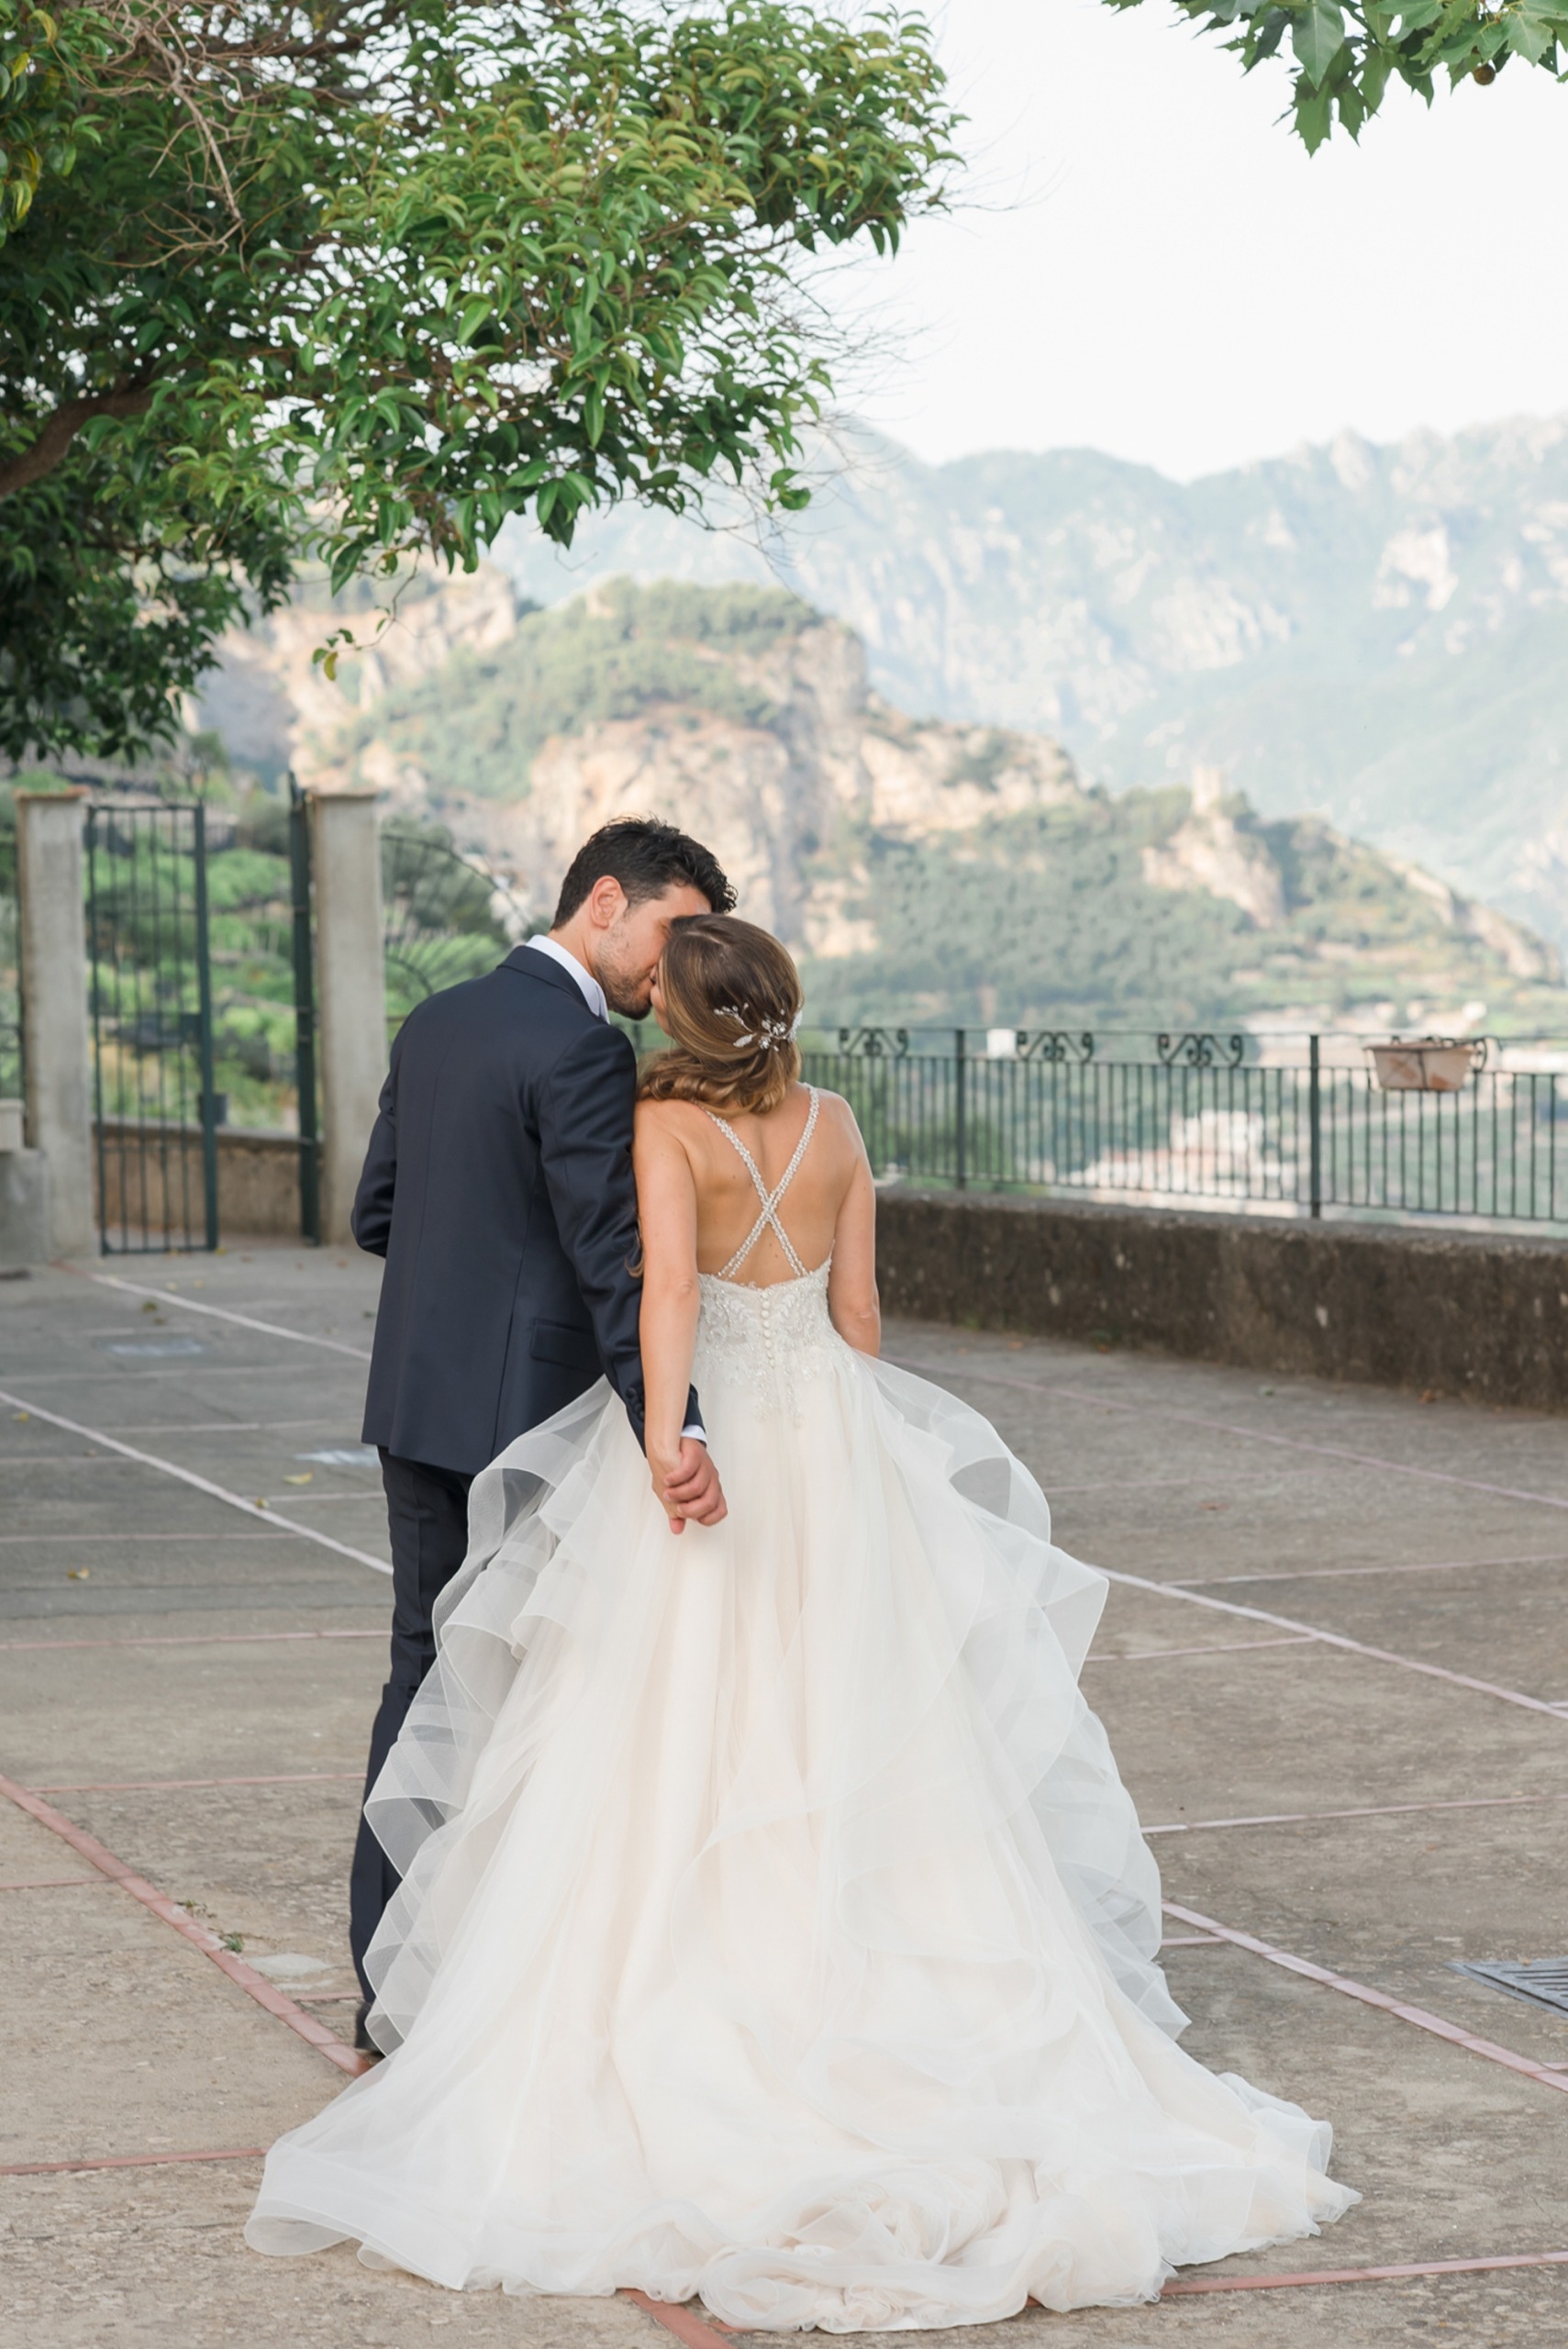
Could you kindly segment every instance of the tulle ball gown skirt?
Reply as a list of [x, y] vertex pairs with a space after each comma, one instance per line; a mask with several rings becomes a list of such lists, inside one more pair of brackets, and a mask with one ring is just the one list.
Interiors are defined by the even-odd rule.
[[438, 1664], [372, 1797], [372, 1820], [406, 1879], [372, 1952], [375, 2036], [395, 2052], [271, 2152], [247, 2238], [258, 2252], [294, 2254], [339, 2242], [452, 2288], [692, 2298], [738, 2327], [846, 2331], [939, 2327], [1154, 2297], [1173, 2268], [1311, 2233], [1357, 2198], [1328, 2177], [1329, 2127], [1186, 2056], [1159, 1968], [1159, 1880], [1103, 1734], [1076, 1686], [1106, 1585], [1051, 1544], [1043, 1497], [984, 1420], [932, 1386], [851, 1353], [830, 1330], [822, 1274], [763, 1292], [706, 1280], [696, 1375], [730, 1509], [722, 1527], [670, 1534], [620, 1407], [602, 1386], [515, 1444], [474, 1485], [470, 1560], [444, 1602]]

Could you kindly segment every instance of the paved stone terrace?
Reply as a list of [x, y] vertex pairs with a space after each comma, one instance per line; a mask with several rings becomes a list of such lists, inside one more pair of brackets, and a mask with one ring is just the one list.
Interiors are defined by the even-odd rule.
[[[378, 1267], [359, 1256], [239, 1247], [218, 1259], [126, 1259], [0, 1284], [0, 1773], [47, 1815], [0, 1800], [0, 1932], [5, 1933], [0, 2201], [7, 2340], [20, 2349], [117, 2344], [412, 2344], [445, 2329], [476, 2343], [657, 2345], [671, 2337], [635, 2304], [458, 2298], [334, 2253], [304, 2262], [261, 2261], [239, 2238], [265, 2143], [330, 2097], [343, 2076], [303, 2032], [339, 2043], [352, 2010], [342, 1896], [366, 1732], [384, 1667], [385, 1544], [376, 1473], [357, 1435]], [[1568, 2251], [1568, 2023], [1453, 1973], [1453, 1959], [1556, 1955], [1568, 1949], [1562, 1857], [1568, 1824], [1568, 1447], [1562, 1420], [903, 1324], [887, 1347], [983, 1408], [1042, 1479], [1065, 1545], [1118, 1575], [1087, 1679], [1165, 1866], [1172, 1978], [1197, 2053], [1335, 2119], [1339, 2168], [1366, 2200], [1320, 2241], [1205, 2270], [1192, 2283]], [[1528, 2265], [1467, 2274], [1168, 2296], [1158, 2307], [1019, 2319], [996, 2332], [1015, 2349], [1362, 2349], [1391, 2343], [1568, 2345], [1568, 2268]], [[1490, 2056], [1346, 1993], [1350, 1982], [1492, 2045]], [[1340, 1977], [1338, 1988], [1216, 1935], [1220, 1927]], [[248, 1513], [173, 1470], [261, 1508]]]

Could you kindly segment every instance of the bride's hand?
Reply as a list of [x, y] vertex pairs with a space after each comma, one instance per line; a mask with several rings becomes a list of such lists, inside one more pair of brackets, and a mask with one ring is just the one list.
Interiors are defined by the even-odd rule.
[[728, 1513], [720, 1480], [706, 1446], [694, 1438], [683, 1438], [672, 1453], [649, 1446], [649, 1466], [655, 1494], [666, 1512], [673, 1532], [680, 1533], [688, 1519], [710, 1527], [721, 1521]]

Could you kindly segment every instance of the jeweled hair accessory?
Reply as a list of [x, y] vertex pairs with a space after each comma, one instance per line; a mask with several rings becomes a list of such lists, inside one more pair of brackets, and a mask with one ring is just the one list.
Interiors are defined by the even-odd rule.
[[[750, 1010], [734, 1006], [716, 1007], [718, 1017], [730, 1019], [741, 1025], [742, 1030], [734, 1041], [734, 1050], [740, 1051], [762, 1046], [776, 1050], [794, 1041], [798, 1033], [805, 1011], [798, 1013], [792, 1023], [760, 1017]], [[744, 1023], [755, 1021], [755, 1027], [747, 1027]]]

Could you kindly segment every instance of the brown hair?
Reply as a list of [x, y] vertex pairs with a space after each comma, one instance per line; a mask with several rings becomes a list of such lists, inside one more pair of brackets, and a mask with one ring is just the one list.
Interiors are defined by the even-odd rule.
[[673, 923], [661, 963], [665, 1023], [673, 1046], [643, 1062], [638, 1088], [643, 1098], [692, 1100], [722, 1111], [765, 1113], [778, 1106], [801, 1069], [794, 1035], [802, 1006], [801, 985], [792, 957], [778, 941], [762, 929], [727, 914], [684, 918]]
[[735, 903], [735, 891], [710, 851], [691, 837], [660, 819], [628, 817], [612, 821], [594, 833], [576, 852], [562, 884], [551, 927], [560, 928], [579, 909], [598, 879], [608, 876], [620, 883], [629, 905], [636, 906], [682, 885], [696, 888], [716, 912], [727, 911]]

